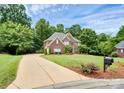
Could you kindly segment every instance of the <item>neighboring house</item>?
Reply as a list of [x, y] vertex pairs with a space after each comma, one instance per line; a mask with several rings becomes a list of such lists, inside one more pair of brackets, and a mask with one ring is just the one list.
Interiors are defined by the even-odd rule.
[[124, 41], [123, 41], [119, 42], [119, 43], [115, 45], [117, 56], [122, 57], [124, 57]]
[[54, 34], [49, 37], [49, 38], [44, 41], [44, 49], [50, 49], [50, 52], [53, 53], [58, 53], [56, 52], [64, 53], [64, 49], [66, 45], [70, 45], [72, 48], [72, 53], [76, 53], [77, 52], [77, 48], [79, 43], [79, 40], [78, 40], [71, 35], [71, 33], [63, 34], [65, 33], [55, 32]]

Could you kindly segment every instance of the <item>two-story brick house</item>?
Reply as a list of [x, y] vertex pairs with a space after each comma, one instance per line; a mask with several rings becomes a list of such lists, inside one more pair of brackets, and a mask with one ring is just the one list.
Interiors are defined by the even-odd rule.
[[65, 33], [55, 32], [54, 34], [49, 37], [49, 38], [44, 41], [44, 49], [49, 49], [50, 47], [51, 53], [61, 52], [59, 53], [64, 53], [64, 49], [66, 45], [70, 45], [72, 48], [72, 52], [75, 53], [77, 52], [77, 48], [79, 44], [79, 40], [78, 40], [71, 35], [71, 33], [63, 34]]

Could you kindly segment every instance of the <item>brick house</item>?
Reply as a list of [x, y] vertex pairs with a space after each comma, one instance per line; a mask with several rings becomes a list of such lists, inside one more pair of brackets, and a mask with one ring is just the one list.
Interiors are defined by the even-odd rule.
[[64, 53], [64, 49], [66, 45], [70, 45], [72, 48], [72, 52], [75, 53], [77, 52], [77, 48], [79, 43], [79, 40], [78, 40], [71, 35], [71, 33], [63, 34], [65, 33], [56, 32], [55, 33], [48, 38], [49, 39], [44, 40], [44, 49], [50, 49], [50, 52], [53, 53], [58, 53], [56, 52]]
[[123, 41], [119, 42], [119, 43], [115, 45], [117, 56], [122, 57], [124, 57], [124, 41]]

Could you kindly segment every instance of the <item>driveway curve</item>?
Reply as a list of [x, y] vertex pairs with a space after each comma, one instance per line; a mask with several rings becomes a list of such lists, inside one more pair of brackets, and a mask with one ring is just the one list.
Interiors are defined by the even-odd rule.
[[24, 55], [19, 65], [17, 73], [17, 76], [13, 83], [8, 86], [7, 88], [10, 89], [28, 89], [44, 87], [48, 86], [53, 85], [69, 82], [77, 81], [81, 80], [85, 80], [90, 79], [86, 77], [81, 75], [66, 68], [49, 61], [39, 56], [41, 55], [37, 54], [30, 54], [28, 55]]

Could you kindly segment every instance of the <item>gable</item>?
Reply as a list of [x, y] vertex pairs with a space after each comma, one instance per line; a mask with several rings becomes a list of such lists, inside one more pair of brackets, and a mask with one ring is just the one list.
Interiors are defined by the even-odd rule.
[[80, 42], [75, 38], [69, 33], [68, 32], [65, 38], [67, 38], [72, 42]]
[[62, 41], [57, 38], [57, 39], [54, 40], [49, 43], [48, 47], [55, 46], [64, 46], [63, 41]]
[[63, 40], [63, 42], [66, 41], [71, 41], [69, 40], [71, 39], [66, 36]]

